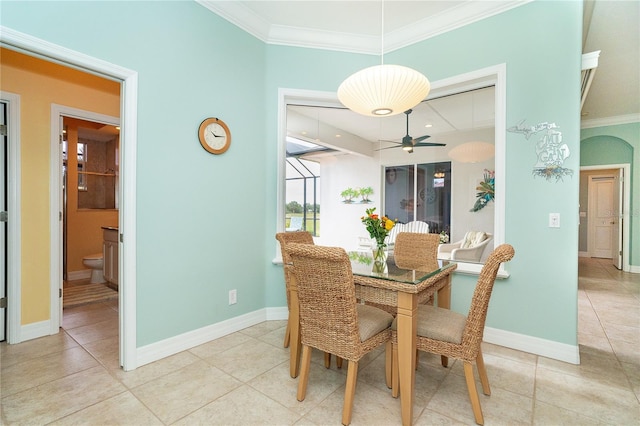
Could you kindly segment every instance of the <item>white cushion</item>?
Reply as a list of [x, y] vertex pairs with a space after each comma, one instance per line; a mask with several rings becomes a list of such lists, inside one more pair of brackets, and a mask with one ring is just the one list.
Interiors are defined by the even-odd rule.
[[475, 247], [487, 238], [486, 233], [481, 231], [470, 231], [466, 233], [462, 243], [461, 248], [468, 248]]

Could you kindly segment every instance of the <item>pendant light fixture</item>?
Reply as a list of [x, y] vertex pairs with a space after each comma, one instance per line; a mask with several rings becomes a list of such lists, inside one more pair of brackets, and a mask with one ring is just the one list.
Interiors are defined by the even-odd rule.
[[362, 115], [377, 117], [397, 115], [412, 108], [425, 99], [430, 90], [430, 84], [427, 78], [419, 72], [410, 68], [398, 65], [390, 65], [384, 64], [384, 0], [382, 0], [381, 64], [366, 68], [351, 75], [339, 86], [337, 94], [341, 103], [351, 110]]

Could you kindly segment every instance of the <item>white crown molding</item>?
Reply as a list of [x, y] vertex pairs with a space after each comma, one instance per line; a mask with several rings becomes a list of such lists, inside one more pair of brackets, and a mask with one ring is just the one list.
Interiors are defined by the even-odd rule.
[[[294, 26], [272, 25], [241, 2], [206, 0], [195, 0], [201, 5], [267, 44], [285, 45], [295, 47], [315, 48], [353, 53], [371, 54], [380, 55], [380, 37], [350, 33], [309, 29]], [[534, 0], [509, 0], [505, 1], [467, 1], [455, 7], [433, 16], [422, 19], [400, 29], [385, 34], [385, 53], [390, 52], [481, 20], [529, 3]]]
[[634, 114], [630, 114], [596, 119], [586, 120], [581, 120], [581, 129], [584, 129], [609, 126], [636, 123], [640, 122], [640, 113], [636, 113]]

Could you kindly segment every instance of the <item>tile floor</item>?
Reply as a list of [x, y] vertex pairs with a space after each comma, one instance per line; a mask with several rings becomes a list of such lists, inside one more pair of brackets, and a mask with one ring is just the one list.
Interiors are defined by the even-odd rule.
[[[296, 401], [297, 381], [288, 376], [288, 350], [282, 347], [285, 321], [266, 322], [126, 373], [118, 368], [117, 302], [111, 301], [64, 310], [64, 332], [15, 345], [0, 344], [2, 425], [28, 424], [155, 425], [292, 425], [340, 424], [346, 371], [323, 368], [320, 354], [315, 354], [306, 401]], [[618, 272], [606, 261], [581, 258], [579, 262], [579, 337], [581, 365], [573, 365], [484, 343], [485, 360], [492, 388], [491, 397], [481, 396], [486, 425], [640, 425], [640, 275]], [[416, 380], [415, 425], [474, 424], [461, 365], [456, 361], [447, 370], [440, 366], [438, 357], [422, 354]], [[384, 352], [379, 350], [361, 361], [352, 425], [400, 425], [399, 401], [392, 398], [384, 383]]]

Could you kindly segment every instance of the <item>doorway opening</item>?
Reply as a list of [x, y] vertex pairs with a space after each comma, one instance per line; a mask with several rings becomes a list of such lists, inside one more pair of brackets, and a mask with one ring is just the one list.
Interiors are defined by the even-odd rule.
[[581, 167], [580, 186], [579, 256], [609, 259], [618, 270], [630, 271], [629, 258], [629, 218], [630, 186], [625, 181], [625, 177], [630, 176], [630, 164], [612, 164], [608, 165]]

